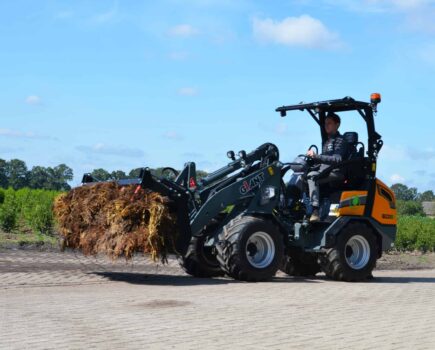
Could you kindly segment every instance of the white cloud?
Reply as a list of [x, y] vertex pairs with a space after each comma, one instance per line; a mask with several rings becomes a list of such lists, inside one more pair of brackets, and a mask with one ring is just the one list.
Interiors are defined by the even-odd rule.
[[404, 147], [400, 145], [384, 145], [380, 153], [380, 156], [383, 160], [396, 161], [400, 162], [410, 160], [423, 160], [428, 161], [435, 160], [435, 149], [430, 147], [425, 147], [427, 148], [422, 147], [418, 149], [410, 147]]
[[39, 135], [32, 132], [26, 132], [2, 128], [0, 130], [0, 136], [2, 136], [14, 138], [37, 139], [48, 139], [57, 140], [57, 138], [49, 136]]
[[404, 179], [401, 175], [397, 174], [392, 174], [394, 175], [391, 175], [390, 179], [391, 183], [401, 183], [405, 182], [405, 177]]
[[90, 18], [90, 22], [97, 25], [104, 24], [112, 22], [116, 22], [120, 20], [120, 15], [118, 9], [118, 4], [116, 1], [111, 8], [104, 12], [99, 13]]
[[90, 154], [108, 155], [112, 156], [129, 157], [137, 158], [139, 157], [143, 157], [145, 154], [141, 149], [124, 147], [125, 146], [110, 146], [102, 143], [98, 143], [92, 146], [81, 145], [76, 147], [76, 149], [83, 153]]
[[274, 20], [269, 18], [263, 19], [254, 18], [253, 23], [253, 33], [255, 38], [261, 42], [269, 42], [277, 44], [281, 44], [291, 46], [299, 46], [311, 48], [334, 49], [343, 46], [337, 33], [331, 31], [319, 20], [307, 15], [303, 15], [299, 17], [288, 17], [280, 21]]
[[397, 14], [404, 18], [404, 22], [400, 24], [400, 29], [405, 28], [412, 31], [419, 32], [427, 34], [431, 34], [435, 33], [435, 0], [323, 0], [323, 2], [332, 7], [340, 7], [349, 11], [365, 13]]
[[416, 160], [421, 160], [426, 161], [435, 160], [435, 149], [431, 148], [421, 148], [423, 149], [408, 148], [408, 153], [409, 159]]
[[420, 9], [428, 6], [435, 3], [435, 0], [323, 0], [323, 2], [331, 6], [336, 7], [341, 7], [351, 11], [362, 12], [384, 12], [411, 11]]
[[430, 65], [434, 65], [435, 67], [435, 44], [428, 44], [420, 49], [419, 51], [419, 55], [422, 60]]
[[180, 37], [185, 37], [183, 38], [191, 37], [197, 34], [198, 34], [199, 31], [191, 25], [187, 24], [181, 24], [173, 27], [169, 29], [169, 33], [171, 36]]
[[388, 7], [397, 9], [402, 10], [407, 10], [419, 8], [428, 5], [435, 2], [431, 0], [366, 0], [363, 2], [374, 5], [383, 6], [384, 8]]
[[182, 136], [176, 131], [175, 130], [171, 130], [164, 133], [163, 136], [164, 137], [168, 139], [175, 140], [182, 140]]
[[389, 145], [387, 144], [383, 146], [379, 156], [382, 160], [399, 161], [404, 161], [409, 159], [408, 152], [408, 150], [399, 145]]
[[416, 170], [412, 172], [419, 176], [424, 176], [428, 173], [427, 172], [426, 170]]
[[35, 95], [30, 95], [26, 97], [25, 102], [26, 104], [33, 105], [38, 105], [42, 103], [41, 98], [39, 96]]
[[204, 154], [196, 152], [185, 152], [181, 154], [181, 156], [183, 159], [187, 159], [191, 160], [195, 159], [196, 160], [204, 158], [206, 158]]
[[7, 153], [11, 153], [13, 154], [20, 151], [22, 151], [25, 149], [22, 147], [11, 147], [5, 146], [7, 147], [0, 146], [0, 152], [3, 154]]
[[280, 123], [276, 126], [275, 131], [278, 135], [283, 135], [287, 134], [288, 130], [288, 124], [286, 123]]
[[407, 27], [412, 31], [419, 32], [425, 34], [433, 35], [435, 32], [435, 7], [424, 9], [418, 11], [411, 11], [407, 14], [406, 23]]
[[183, 87], [178, 90], [178, 94], [182, 96], [194, 96], [198, 94], [198, 92], [196, 88], [192, 87]]

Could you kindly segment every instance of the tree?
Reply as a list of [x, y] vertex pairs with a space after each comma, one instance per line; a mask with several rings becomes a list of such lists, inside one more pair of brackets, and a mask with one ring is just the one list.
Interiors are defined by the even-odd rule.
[[6, 163], [6, 175], [8, 178], [8, 185], [16, 189], [24, 188], [27, 184], [27, 176], [28, 172], [27, 167], [24, 161], [17, 159], [13, 159]]
[[399, 200], [409, 201], [416, 200], [417, 196], [417, 189], [413, 187], [412, 188], [408, 188], [407, 186], [403, 184], [398, 183], [391, 186], [391, 190], [395, 193], [396, 199]]
[[40, 189], [55, 190], [60, 191], [71, 190], [71, 186], [67, 183], [73, 179], [73, 170], [63, 163], [53, 168], [49, 167], [35, 166], [29, 171], [27, 176], [28, 180], [28, 187], [35, 189]]
[[106, 181], [112, 178], [110, 174], [107, 170], [100, 168], [96, 169], [95, 169], [91, 172], [91, 176], [96, 179], [100, 181]]
[[422, 202], [425, 201], [435, 201], [435, 195], [432, 190], [429, 190], [422, 193], [418, 194], [418, 200]]
[[127, 176], [125, 172], [121, 170], [115, 170], [117, 171], [112, 171], [110, 175], [111, 179], [116, 180], [124, 179], [128, 177]]
[[150, 169], [152, 174], [157, 177], [161, 177], [163, 175], [163, 171], [161, 171], [165, 168], [161, 167], [157, 167], [159, 168], [151, 169]]
[[8, 186], [7, 166], [7, 162], [5, 160], [1, 159], [0, 160], [0, 187], [5, 188], [9, 187]]
[[205, 171], [199, 170], [197, 170], [197, 176], [198, 180], [199, 180], [207, 176], [209, 174]]
[[48, 185], [49, 185], [50, 179], [49, 179], [51, 175], [48, 170], [47, 168], [40, 166], [34, 166], [29, 172], [27, 176], [28, 180], [28, 185], [30, 188], [37, 189], [47, 189]]
[[49, 168], [52, 175], [51, 180], [51, 185], [52, 189], [57, 190], [62, 190], [62, 191], [71, 189], [71, 187], [68, 183], [69, 180], [70, 182], [73, 178], [73, 170], [65, 164], [59, 164], [59, 165], [53, 168]]
[[131, 178], [138, 178], [140, 174], [140, 172], [142, 168], [134, 168], [136, 169], [132, 169], [129, 173], [128, 177]]

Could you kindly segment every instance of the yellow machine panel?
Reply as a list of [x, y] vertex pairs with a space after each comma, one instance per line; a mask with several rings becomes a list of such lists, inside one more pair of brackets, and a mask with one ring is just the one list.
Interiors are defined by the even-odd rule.
[[372, 217], [377, 221], [382, 224], [391, 225], [397, 225], [397, 213], [395, 196], [393, 192], [383, 182], [376, 178], [376, 189], [373, 207], [372, 213]]
[[338, 212], [340, 216], [362, 216], [364, 213], [367, 196], [367, 191], [344, 191], [341, 195], [339, 207]]

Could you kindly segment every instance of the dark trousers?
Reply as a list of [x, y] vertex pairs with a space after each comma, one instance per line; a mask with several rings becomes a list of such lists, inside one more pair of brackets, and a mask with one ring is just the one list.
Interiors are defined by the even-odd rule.
[[308, 183], [309, 194], [312, 206], [318, 208], [319, 206], [319, 186], [323, 184], [333, 182], [337, 182], [342, 181], [344, 177], [341, 173], [332, 171], [328, 176], [323, 178], [316, 181], [311, 177], [316, 176], [321, 172], [319, 171], [311, 171], [308, 175], [307, 181]]

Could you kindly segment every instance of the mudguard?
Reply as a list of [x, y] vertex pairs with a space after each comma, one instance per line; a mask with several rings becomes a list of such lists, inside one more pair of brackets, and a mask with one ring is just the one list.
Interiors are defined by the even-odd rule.
[[321, 245], [324, 248], [329, 248], [335, 245], [336, 238], [340, 233], [341, 231], [349, 222], [354, 221], [364, 222], [368, 225], [373, 228], [377, 235], [380, 245], [380, 253], [387, 250], [391, 248], [395, 239], [397, 231], [397, 227], [394, 225], [382, 225], [372, 218], [361, 216], [340, 216], [325, 230]]

